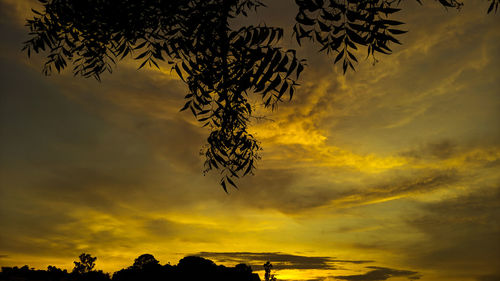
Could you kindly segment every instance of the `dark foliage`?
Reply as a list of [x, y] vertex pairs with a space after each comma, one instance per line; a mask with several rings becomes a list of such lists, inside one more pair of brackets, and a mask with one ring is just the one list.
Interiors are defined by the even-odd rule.
[[[205, 157], [205, 172], [216, 168], [221, 174], [221, 185], [226, 192], [228, 184], [236, 187], [235, 179], [253, 172], [260, 148], [258, 141], [247, 130], [253, 109], [249, 99], [250, 94], [260, 95], [264, 106], [273, 108], [284, 99], [292, 99], [300, 75], [305, 65], [305, 61], [297, 58], [295, 50], [285, 50], [278, 45], [284, 33], [282, 27], [256, 26], [245, 26], [235, 30], [229, 23], [230, 19], [243, 16], [265, 4], [259, 0], [191, 0], [175, 1], [113, 0], [109, 1], [99, 0], [78, 1], [68, 0], [39, 0], [43, 5], [43, 11], [32, 10], [35, 16], [27, 21], [31, 38], [25, 42], [24, 49], [28, 55], [45, 51], [48, 56], [42, 72], [49, 75], [54, 69], [59, 72], [71, 63], [75, 75], [99, 79], [103, 72], [110, 72], [117, 61], [129, 56], [140, 61], [139, 69], [147, 65], [159, 68], [159, 61], [166, 61], [187, 85], [189, 89], [183, 111], [189, 109], [202, 125], [211, 129], [203, 153]], [[400, 10], [397, 6], [401, 0], [295, 0], [298, 11], [293, 29], [295, 38], [299, 44], [306, 38], [321, 46], [320, 50], [332, 54], [334, 63], [341, 62], [343, 70], [352, 69], [358, 61], [355, 50], [365, 47], [369, 56], [375, 58], [375, 54], [391, 54], [391, 43], [401, 44], [397, 37], [407, 31], [400, 28], [403, 23], [392, 18]], [[445, 7], [461, 8], [462, 4], [456, 0], [438, 0]], [[499, 0], [490, 0], [488, 13], [498, 8]]]
[[144, 254], [136, 258], [132, 267], [136, 269], [141, 270], [155, 267], [159, 265], [159, 261], [155, 259], [153, 255], [149, 254]]
[[79, 261], [75, 261], [74, 263], [74, 267], [73, 272], [77, 274], [83, 274], [91, 272], [95, 266], [95, 262], [97, 259], [96, 257], [92, 257], [90, 254], [82, 253], [79, 257]]
[[272, 264], [268, 261], [263, 265], [265, 272], [265, 281], [276, 281], [274, 274], [271, 274]]
[[145, 281], [143, 280], [151, 281], [160, 280], [165, 281], [172, 280], [197, 281], [201, 280], [210, 281], [260, 281], [259, 275], [253, 273], [251, 268], [244, 264], [240, 264], [234, 267], [226, 267], [221, 265], [217, 265], [211, 261], [200, 257], [190, 256], [181, 259], [177, 265], [172, 266], [168, 264], [162, 266], [151, 254], [145, 254], [137, 258], [132, 266], [116, 272], [111, 276], [100, 271], [90, 271], [82, 273], [75, 272], [69, 273], [65, 270], [59, 269], [53, 266], [49, 266], [47, 270], [39, 270], [31, 269], [27, 266], [19, 267], [3, 267], [0, 276], [0, 281]]
[[49, 266], [47, 270], [36, 270], [25, 265], [21, 268], [15, 267], [2, 267], [2, 271], [0, 273], [0, 280], [3, 281], [109, 281], [111, 280], [109, 275], [100, 271], [91, 271], [83, 273], [77, 273], [75, 272], [69, 273], [65, 270], [62, 270], [53, 266]]

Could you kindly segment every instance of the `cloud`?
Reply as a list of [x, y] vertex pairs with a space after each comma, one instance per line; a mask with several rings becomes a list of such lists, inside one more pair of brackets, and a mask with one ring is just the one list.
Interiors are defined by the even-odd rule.
[[491, 274], [489, 275], [484, 275], [477, 278], [477, 281], [499, 281], [500, 279], [500, 274]]
[[459, 174], [452, 170], [444, 171], [427, 171], [415, 176], [396, 177], [383, 183], [377, 184], [362, 190], [353, 190], [342, 193], [333, 198], [331, 204], [340, 207], [345, 207], [382, 202], [412, 195], [425, 193], [436, 189], [445, 187], [450, 184], [457, 182], [460, 178]]
[[[250, 208], [269, 209], [274, 209], [290, 215], [298, 215], [322, 207], [326, 207], [339, 210], [345, 208], [373, 204], [430, 193], [457, 183], [463, 176], [455, 170], [437, 170], [430, 169], [393, 171], [370, 176], [360, 172], [347, 170], [334, 171], [327, 169], [312, 169], [305, 167], [303, 168], [284, 168], [266, 169], [262, 168], [257, 170], [257, 176], [245, 178], [242, 182], [243, 189], [231, 194], [231, 200], [239, 205], [244, 205]], [[343, 174], [338, 177], [332, 177], [333, 173]]]
[[361, 264], [373, 262], [375, 261], [367, 260], [340, 260], [334, 259], [330, 261], [333, 261], [331, 262], [342, 263], [348, 263], [357, 264]]
[[408, 158], [408, 166], [411, 168], [425, 167], [430, 168], [451, 168], [464, 170], [468, 170], [472, 167], [485, 167], [493, 165], [500, 159], [500, 147], [496, 144], [489, 143], [479, 139], [467, 142], [459, 142], [459, 140], [443, 139], [435, 141], [430, 141], [416, 145], [416, 146], [400, 153], [400, 156]]
[[273, 264], [273, 268], [277, 270], [288, 269], [334, 269], [333, 265], [329, 263], [330, 259], [327, 257], [313, 257], [297, 255], [285, 254], [276, 252], [266, 253], [236, 252], [219, 253], [215, 252], [202, 252], [197, 254], [203, 257], [213, 258], [220, 262], [247, 263], [256, 268], [262, 267], [265, 262], [269, 261]]
[[294, 169], [278, 168], [274, 169], [259, 169], [256, 176], [247, 178], [242, 181], [244, 187], [239, 191], [232, 194], [230, 199], [251, 208], [276, 209], [286, 213], [292, 214], [320, 206], [325, 205], [330, 197], [331, 190], [327, 190], [319, 186], [309, 186], [309, 188], [295, 188], [296, 184], [303, 176]]
[[456, 155], [457, 151], [457, 146], [456, 142], [448, 139], [444, 139], [446, 140], [441, 140], [437, 142], [431, 142], [424, 145], [420, 145], [419, 148], [404, 152], [401, 154], [407, 157], [417, 158], [430, 157], [441, 159], [446, 159]]
[[144, 221], [145, 237], [153, 237], [151, 238], [158, 241], [165, 240], [172, 240], [179, 241], [182, 243], [204, 243], [208, 244], [213, 243], [220, 243], [224, 240], [223, 236], [227, 235], [227, 231], [215, 225], [211, 225], [210, 223], [197, 223], [193, 222], [191, 223], [176, 221], [174, 219], [156, 218], [137, 218], [137, 222]]
[[468, 276], [478, 278], [486, 272], [495, 272], [500, 264], [500, 228], [498, 224], [500, 220], [500, 186], [488, 186], [476, 187], [470, 186], [471, 190], [463, 194], [457, 195], [437, 202], [425, 203], [420, 203], [420, 215], [408, 220], [408, 224], [424, 235], [421, 241], [406, 248], [412, 255], [407, 256], [408, 263], [416, 266], [451, 272], [457, 275]]
[[340, 276], [335, 276], [333, 277], [341, 280], [356, 281], [381, 281], [386, 280], [393, 277], [406, 277], [410, 280], [417, 280], [421, 277], [418, 272], [405, 270], [399, 270], [382, 267], [371, 266], [366, 268], [373, 269], [365, 274], [356, 275]]
[[212, 258], [219, 262], [236, 263], [243, 263], [250, 264], [254, 269], [261, 268], [263, 264], [269, 261], [273, 264], [273, 269], [278, 270], [301, 269], [313, 269], [332, 270], [336, 268], [334, 263], [347, 263], [360, 264], [372, 262], [373, 261], [361, 260], [343, 260], [327, 257], [308, 256], [288, 254], [277, 252], [264, 252], [260, 253], [246, 252], [201, 252], [197, 254], [195, 254], [203, 257]]

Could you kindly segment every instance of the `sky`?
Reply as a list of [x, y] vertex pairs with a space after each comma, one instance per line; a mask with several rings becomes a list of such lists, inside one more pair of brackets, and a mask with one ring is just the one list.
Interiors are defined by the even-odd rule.
[[403, 20], [408, 33], [401, 36], [402, 46], [393, 46], [394, 54], [378, 57], [379, 63], [361, 59], [356, 71], [343, 75], [341, 68], [312, 44], [296, 45], [290, 36], [296, 10], [292, 0], [267, 1], [268, 6], [246, 21], [286, 27], [283, 45], [298, 49], [298, 55], [309, 61], [292, 101], [283, 103], [276, 111], [261, 110], [256, 113], [265, 117], [252, 122], [250, 129], [264, 147], [255, 174], [239, 181], [240, 190], [230, 189], [228, 195], [220, 187], [216, 173], [203, 174], [203, 159], [199, 154], [207, 135], [189, 112], [179, 112], [188, 88], [167, 68], [137, 70], [139, 63], [132, 60], [121, 61], [112, 74], [103, 75], [102, 82], [73, 76], [69, 71], [47, 77], [42, 74], [42, 56], [28, 58], [20, 50], [28, 32], [23, 22], [35, 5], [31, 0], [0, 0], [0, 80], [0, 266], [28, 265], [42, 269], [50, 265], [69, 269], [82, 251], [97, 257], [97, 269], [112, 272], [131, 265], [136, 257], [145, 253], [153, 254], [161, 263], [175, 264], [185, 255], [199, 255], [228, 266], [245, 261], [261, 274], [265, 260], [272, 262], [278, 280], [353, 280], [498, 281], [500, 275], [500, 16], [486, 13], [487, 1], [467, 1], [460, 11], [446, 9], [431, 0], [422, 6], [407, 0], [397, 18]]

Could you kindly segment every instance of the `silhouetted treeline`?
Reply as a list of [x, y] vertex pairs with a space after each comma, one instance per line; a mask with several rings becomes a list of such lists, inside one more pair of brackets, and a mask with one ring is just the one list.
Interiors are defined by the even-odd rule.
[[83, 281], [87, 280], [92, 281], [111, 281], [110, 275], [101, 271], [92, 271], [84, 273], [80, 273], [74, 272], [68, 273], [67, 270], [62, 270], [53, 266], [49, 266], [47, 270], [41, 270], [31, 269], [26, 265], [22, 267], [2, 267], [2, 272], [0, 272], [0, 280], [5, 281]]
[[[0, 281], [160, 281], [177, 280], [194, 281], [216, 280], [219, 281], [260, 281], [259, 276], [253, 272], [250, 266], [243, 264], [239, 264], [234, 267], [228, 267], [221, 265], [216, 265], [213, 261], [203, 258], [195, 256], [189, 256], [181, 259], [177, 265], [161, 265], [151, 254], [145, 254], [138, 257], [132, 266], [118, 271], [112, 275], [99, 271], [92, 270], [94, 265], [95, 258], [89, 260], [90, 255], [83, 253], [80, 257], [80, 262], [75, 262], [75, 267], [72, 272], [54, 267], [50, 266], [45, 270], [30, 269], [27, 265], [22, 267], [3, 267], [0, 276]], [[90, 261], [90, 264], [84, 264]]]

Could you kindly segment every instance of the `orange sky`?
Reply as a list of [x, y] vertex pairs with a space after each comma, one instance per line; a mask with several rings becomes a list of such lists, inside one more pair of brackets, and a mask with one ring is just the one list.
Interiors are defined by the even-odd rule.
[[[258, 111], [265, 119], [253, 122], [251, 130], [262, 143], [264, 150], [255, 175], [240, 181], [240, 189], [224, 193], [215, 174], [202, 175], [203, 159], [198, 155], [207, 135], [188, 112], [179, 113], [187, 88], [167, 70], [148, 69], [137, 71], [138, 63], [124, 60], [112, 75], [104, 75], [102, 83], [89, 79], [73, 78], [71, 72], [48, 77], [42, 76], [40, 56], [29, 60], [19, 51], [28, 34], [22, 20], [29, 15], [30, 1], [0, 0], [0, 26], [3, 38], [0, 44], [1, 75], [0, 134], [0, 266], [27, 265], [39, 268], [54, 265], [70, 269], [79, 253], [86, 252], [98, 257], [96, 268], [111, 272], [130, 265], [139, 254], [151, 253], [162, 263], [174, 263], [187, 254], [199, 254], [225, 264], [250, 263], [256, 271], [268, 259], [276, 266], [278, 280], [366, 280], [487, 281], [500, 279], [500, 130], [500, 42], [499, 15], [486, 15], [487, 1], [467, 1], [461, 11], [446, 10], [431, 0], [423, 6], [406, 1], [400, 16], [409, 32], [401, 37], [402, 46], [394, 46], [394, 54], [380, 57], [376, 65], [362, 59], [356, 71], [346, 75], [313, 45], [295, 46], [288, 28], [283, 44], [299, 49], [299, 55], [309, 60], [293, 102], [281, 104], [277, 111]], [[288, 1], [278, 0], [250, 18], [250, 22], [291, 27], [296, 7]]]

